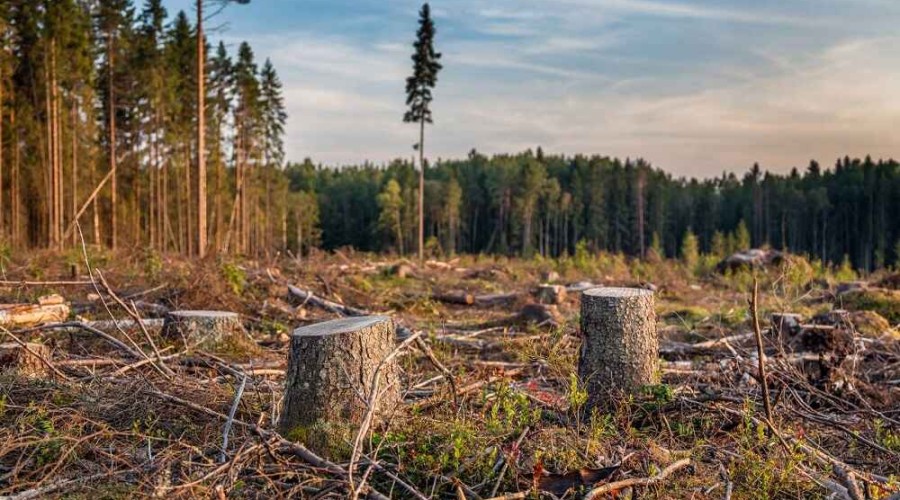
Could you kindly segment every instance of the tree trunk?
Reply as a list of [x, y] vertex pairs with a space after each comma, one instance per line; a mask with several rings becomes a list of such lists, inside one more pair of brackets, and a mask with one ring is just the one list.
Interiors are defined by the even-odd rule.
[[51, 351], [50, 346], [34, 343], [27, 343], [23, 345], [16, 343], [4, 343], [0, 345], [0, 371], [8, 373], [13, 373], [20, 376], [42, 378], [49, 376], [49, 371], [47, 366], [43, 360], [50, 360], [51, 356]]
[[582, 293], [581, 322], [583, 341], [578, 368], [578, 373], [588, 392], [588, 400], [584, 410], [588, 413], [595, 408], [608, 410], [615, 396], [634, 393], [643, 386], [658, 383], [658, 343], [653, 292], [644, 289], [622, 288], [593, 288]]
[[285, 385], [284, 403], [278, 430], [289, 439], [302, 441], [313, 449], [327, 456], [336, 457], [347, 454], [347, 442], [351, 442], [368, 409], [367, 400], [374, 400], [376, 416], [382, 418], [395, 411], [401, 401], [399, 373], [400, 369], [395, 358], [383, 363], [395, 349], [395, 329], [392, 319], [384, 316], [363, 316], [335, 320], [299, 328], [292, 334]]
[[245, 331], [237, 313], [221, 311], [183, 310], [173, 311], [166, 315], [162, 335], [171, 340], [183, 342], [189, 348], [213, 349], [233, 354], [253, 353], [256, 349], [256, 345]]
[[115, 39], [110, 32], [110, 40], [108, 44], [108, 73], [109, 127], [109, 169], [112, 174], [111, 181], [111, 247], [114, 251], [117, 247], [117, 176], [116, 171], [117, 167], [116, 148], [116, 122], [115, 95], [113, 82], [114, 70], [114, 45]]
[[419, 181], [418, 204], [418, 255], [420, 262], [424, 260], [424, 175], [425, 171], [424, 154], [424, 126], [425, 122], [423, 117], [420, 121], [420, 139], [419, 144], [420, 162]]
[[207, 204], [206, 185], [207, 175], [205, 159], [205, 71], [203, 20], [203, 0], [197, 0], [197, 51], [198, 55], [197, 64], [198, 81], [197, 85], [198, 97], [197, 151], [197, 158], [198, 168], [197, 172], [198, 194], [197, 217], [197, 233], [198, 237], [197, 255], [201, 258], [205, 257], [207, 248]]

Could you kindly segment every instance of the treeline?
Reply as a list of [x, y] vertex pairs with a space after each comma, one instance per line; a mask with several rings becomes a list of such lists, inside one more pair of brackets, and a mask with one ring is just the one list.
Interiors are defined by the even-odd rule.
[[[426, 233], [431, 251], [556, 256], [573, 253], [578, 242], [592, 249], [642, 256], [651, 249], [670, 257], [678, 256], [687, 233], [696, 234], [701, 251], [718, 255], [750, 245], [786, 249], [836, 263], [847, 257], [859, 268], [869, 269], [897, 263], [900, 256], [900, 170], [896, 161], [843, 159], [827, 170], [813, 160], [802, 174], [795, 168], [787, 176], [763, 172], [757, 164], [742, 176], [727, 174], [708, 180], [676, 178], [642, 160], [627, 161], [600, 156], [545, 156], [539, 147], [536, 152], [488, 157], [472, 151], [466, 159], [440, 162], [426, 169], [425, 206]], [[398, 161], [384, 167], [367, 165], [336, 169], [316, 167], [308, 160], [301, 164], [289, 164], [286, 170], [292, 190], [316, 194], [318, 202], [322, 245], [328, 249], [348, 245], [365, 250], [415, 252], [417, 175], [410, 162]]]
[[[242, 42], [233, 55], [221, 41], [212, 49], [198, 23], [182, 11], [170, 19], [160, 0], [146, 0], [138, 7], [129, 0], [7, 0], [0, 3], [0, 241], [11, 249], [77, 247], [82, 233], [87, 243], [199, 255], [205, 250], [259, 256], [278, 252], [302, 255], [315, 247], [332, 249], [348, 245], [364, 250], [414, 254], [418, 249], [418, 173], [410, 162], [328, 168], [306, 162], [284, 165], [283, 136], [286, 117], [280, 80], [268, 59], [260, 67], [250, 46]], [[747, 246], [771, 245], [836, 263], [848, 257], [858, 268], [869, 269], [900, 263], [900, 177], [896, 161], [842, 159], [826, 170], [813, 161], [804, 171], [775, 176], [755, 166], [741, 177], [731, 173], [709, 180], [676, 178], [644, 162], [601, 157], [545, 155], [538, 150], [489, 158], [472, 150], [466, 159], [438, 162], [426, 168], [424, 206], [425, 233], [431, 253], [480, 252], [528, 256], [573, 254], [577, 246], [638, 256], [651, 252], [678, 257], [683, 241], [696, 239], [702, 252], [720, 254]], [[225, 4], [222, 0], [196, 0], [196, 6]]]
[[[256, 254], [287, 246], [287, 225], [302, 223], [309, 212], [293, 209], [303, 205], [288, 192], [283, 171], [283, 128], [286, 120], [280, 80], [268, 59], [260, 67], [250, 46], [242, 42], [233, 55], [221, 41], [214, 49], [185, 11], [170, 19], [160, 0], [147, 0], [137, 7], [128, 0], [5, 0], [0, 3], [0, 237], [12, 248], [48, 247], [57, 248], [80, 244], [78, 227], [87, 242], [115, 247], [146, 247], [198, 256], [203, 238], [211, 242], [202, 248]], [[222, 7], [228, 2], [214, 1], [209, 6]], [[205, 121], [199, 121], [201, 102]]]

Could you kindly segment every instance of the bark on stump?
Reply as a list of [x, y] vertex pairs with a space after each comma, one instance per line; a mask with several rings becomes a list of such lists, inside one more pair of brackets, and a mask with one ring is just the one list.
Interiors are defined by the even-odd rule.
[[396, 409], [401, 402], [399, 368], [396, 359], [382, 363], [395, 349], [395, 327], [391, 318], [384, 316], [364, 316], [338, 319], [295, 329], [292, 335], [285, 384], [284, 403], [279, 423], [279, 431], [286, 438], [297, 441], [324, 455], [337, 459], [348, 454], [349, 446], [368, 410], [367, 400], [371, 397], [373, 382], [378, 371], [378, 381], [375, 393], [376, 422]]
[[563, 285], [542, 284], [537, 287], [536, 296], [541, 304], [552, 304], [556, 305], [564, 303], [567, 295], [566, 289]]
[[51, 357], [51, 350], [49, 346], [35, 343], [26, 343], [24, 347], [16, 343], [4, 343], [0, 345], [0, 371], [7, 373], [14, 373], [21, 376], [41, 378], [45, 378], [49, 376], [49, 370], [47, 366], [41, 358], [49, 361]]
[[248, 350], [252, 351], [256, 349], [256, 345], [248, 336], [241, 323], [239, 314], [225, 311], [183, 310], [169, 312], [166, 316], [162, 330], [163, 337], [173, 341], [180, 341], [190, 348], [209, 349], [220, 351], [230, 351], [234, 353], [243, 353]]
[[581, 325], [583, 339], [578, 368], [579, 377], [585, 385], [588, 395], [585, 411], [589, 414], [594, 407], [602, 410], [609, 409], [617, 396], [634, 393], [644, 386], [658, 383], [658, 343], [653, 291], [641, 289], [608, 287], [587, 290], [582, 294]]

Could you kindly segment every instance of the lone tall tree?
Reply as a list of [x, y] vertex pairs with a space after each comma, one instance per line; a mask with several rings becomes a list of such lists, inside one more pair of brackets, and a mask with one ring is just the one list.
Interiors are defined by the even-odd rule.
[[407, 78], [406, 88], [408, 109], [404, 116], [404, 123], [419, 123], [420, 133], [419, 141], [415, 147], [419, 152], [420, 162], [418, 204], [418, 256], [421, 261], [424, 257], [424, 127], [426, 123], [432, 123], [430, 104], [433, 98], [431, 90], [436, 86], [438, 72], [443, 68], [439, 61], [441, 54], [435, 51], [433, 44], [435, 32], [435, 26], [431, 18], [429, 4], [425, 3], [420, 10], [419, 27], [412, 57], [413, 63], [413, 75]]

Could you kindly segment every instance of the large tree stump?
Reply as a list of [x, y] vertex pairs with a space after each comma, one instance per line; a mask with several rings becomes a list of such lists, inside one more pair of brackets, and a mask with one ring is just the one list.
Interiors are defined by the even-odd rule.
[[643, 386], [658, 383], [658, 342], [653, 292], [645, 289], [604, 287], [587, 290], [582, 293], [581, 322], [583, 342], [579, 360], [578, 373], [588, 392], [588, 399], [585, 409], [588, 413], [594, 408], [607, 409], [616, 396], [635, 392]]
[[43, 360], [49, 361], [51, 357], [51, 350], [49, 346], [35, 343], [26, 343], [24, 346], [17, 343], [4, 343], [0, 345], [0, 371], [8, 373], [14, 373], [21, 376], [43, 378], [49, 376], [49, 370], [46, 364]]
[[399, 375], [400, 369], [395, 359], [382, 363], [395, 350], [395, 328], [391, 318], [384, 316], [363, 316], [338, 319], [299, 328], [294, 331], [291, 340], [285, 385], [284, 402], [278, 429], [288, 439], [304, 442], [308, 447], [328, 456], [336, 458], [344, 454], [368, 411], [367, 400], [371, 398], [376, 371], [380, 371], [375, 392], [375, 417], [381, 418], [394, 411], [401, 401]]
[[241, 322], [238, 313], [224, 311], [184, 310], [172, 311], [166, 315], [162, 330], [163, 337], [173, 341], [182, 341], [188, 348], [211, 349], [241, 354], [248, 350], [252, 351], [256, 349], [256, 345], [248, 336]]

